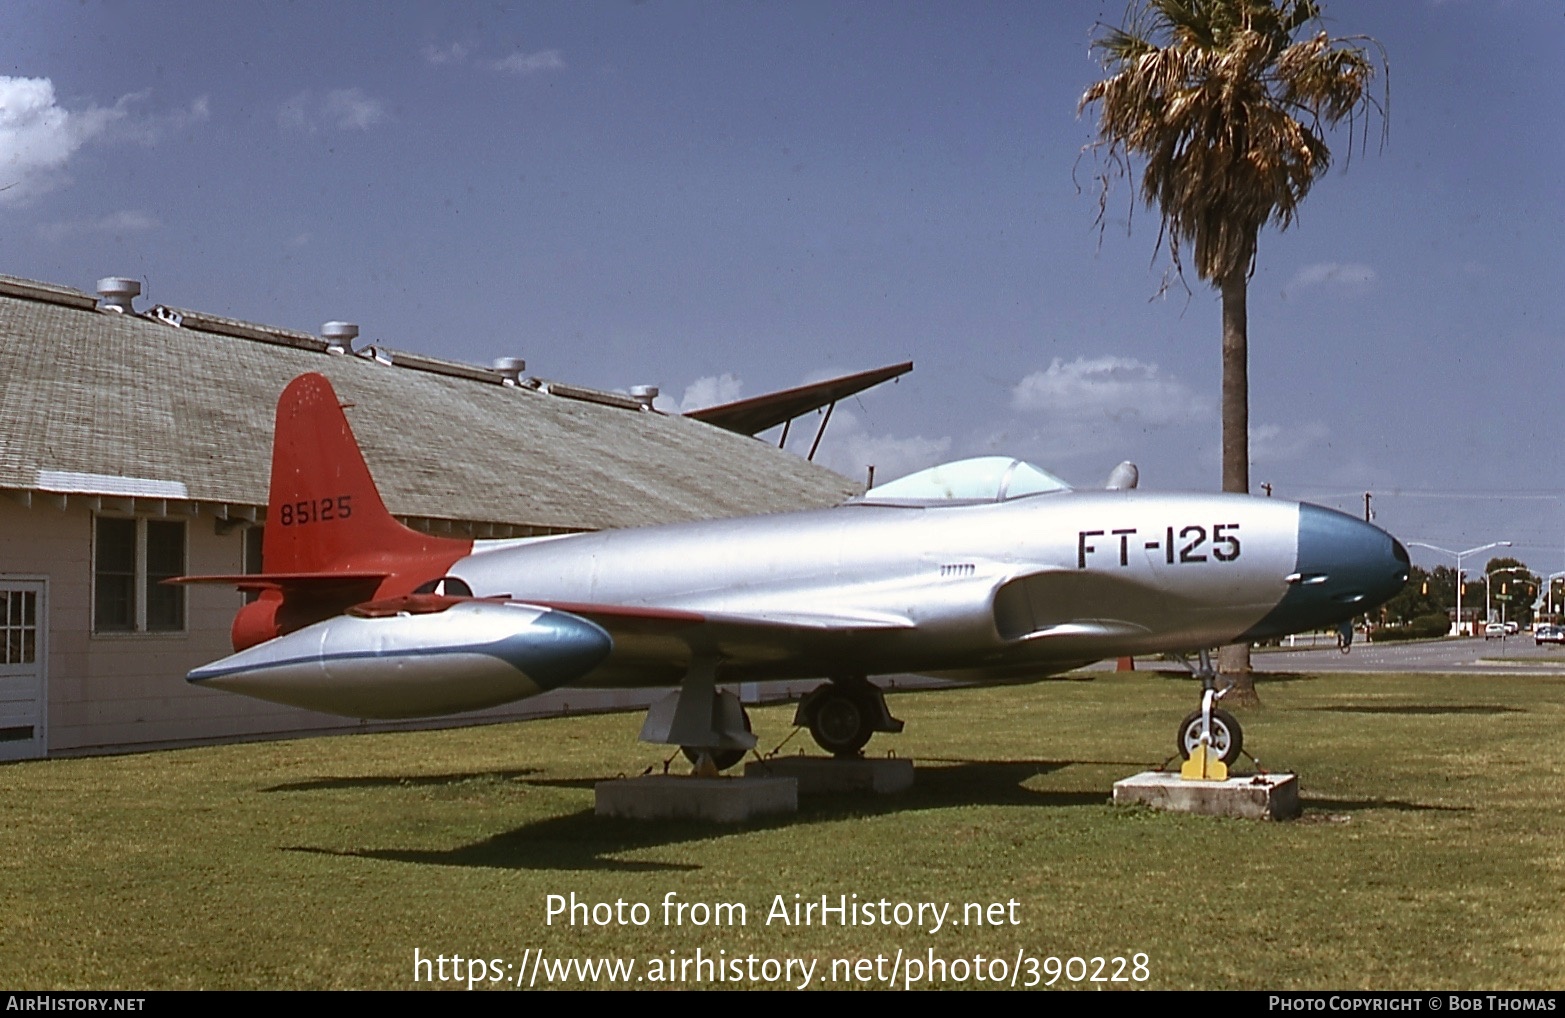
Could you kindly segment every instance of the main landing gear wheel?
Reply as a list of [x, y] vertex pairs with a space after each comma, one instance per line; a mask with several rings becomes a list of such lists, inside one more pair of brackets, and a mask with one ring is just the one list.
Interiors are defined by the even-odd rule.
[[[719, 772], [727, 770], [735, 766], [743, 760], [747, 751], [743, 749], [712, 749], [710, 751], [713, 765]], [[694, 766], [699, 766], [702, 748], [682, 745], [681, 751], [687, 760]], [[753, 731], [751, 720], [747, 712], [741, 707], [741, 715], [746, 733]]]
[[822, 693], [810, 717], [809, 728], [812, 736], [820, 747], [839, 757], [852, 757], [858, 755], [875, 731], [873, 708], [867, 697], [857, 695], [853, 689], [832, 688]]
[[[1210, 727], [1211, 749], [1225, 765], [1231, 765], [1237, 761], [1242, 749], [1242, 730], [1236, 719], [1227, 711], [1213, 707], [1211, 712]], [[1181, 756], [1188, 760], [1200, 744], [1202, 711], [1198, 710], [1188, 715], [1179, 725], [1176, 741]]]

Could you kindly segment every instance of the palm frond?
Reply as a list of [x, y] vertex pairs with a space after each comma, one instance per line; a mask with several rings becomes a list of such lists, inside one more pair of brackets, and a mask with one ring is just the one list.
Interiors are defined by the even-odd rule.
[[1095, 43], [1110, 74], [1084, 91], [1079, 109], [1098, 108], [1098, 150], [1108, 159], [1141, 162], [1140, 197], [1160, 214], [1176, 267], [1185, 248], [1192, 249], [1198, 274], [1214, 282], [1252, 269], [1257, 233], [1269, 222], [1283, 230], [1293, 223], [1304, 197], [1331, 165], [1331, 153], [1322, 135], [1345, 120], [1350, 125], [1385, 109], [1370, 92], [1378, 67], [1360, 40], [1333, 39], [1323, 32], [1295, 38], [1321, 18], [1316, 0], [1147, 0], [1128, 14], [1125, 29], [1108, 29]]

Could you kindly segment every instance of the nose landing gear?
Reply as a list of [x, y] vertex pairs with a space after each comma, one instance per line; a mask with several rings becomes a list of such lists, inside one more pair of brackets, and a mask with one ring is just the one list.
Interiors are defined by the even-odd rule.
[[1175, 742], [1185, 762], [1181, 768], [1181, 776], [1189, 780], [1226, 780], [1228, 766], [1238, 760], [1243, 748], [1242, 728], [1232, 714], [1215, 706], [1225, 691], [1216, 690], [1216, 671], [1212, 668], [1209, 651], [1202, 650], [1196, 674], [1203, 680], [1202, 707], [1180, 722]]

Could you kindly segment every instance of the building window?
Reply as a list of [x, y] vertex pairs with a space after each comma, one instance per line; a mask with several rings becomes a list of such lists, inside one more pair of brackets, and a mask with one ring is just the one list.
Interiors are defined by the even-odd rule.
[[[37, 616], [37, 591], [22, 589], [0, 589], [0, 665], [21, 665], [37, 663]], [[0, 729], [0, 741], [5, 741], [7, 729]], [[31, 728], [26, 737], [31, 738]]]
[[183, 587], [166, 585], [161, 581], [186, 573], [186, 525], [183, 521], [98, 517], [95, 521], [94, 560], [94, 631], [99, 633], [182, 632], [185, 628], [185, 592]]

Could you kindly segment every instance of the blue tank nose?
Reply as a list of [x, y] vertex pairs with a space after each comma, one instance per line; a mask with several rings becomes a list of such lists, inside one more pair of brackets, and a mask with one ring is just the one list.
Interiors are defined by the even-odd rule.
[[1241, 639], [1261, 639], [1336, 625], [1379, 606], [1397, 594], [1407, 582], [1410, 566], [1408, 554], [1402, 543], [1375, 526], [1343, 513], [1308, 504], [1300, 504], [1297, 554], [1294, 572], [1287, 577], [1288, 589], [1279, 604]]
[[535, 619], [524, 632], [478, 648], [483, 652], [506, 661], [533, 680], [542, 690], [551, 690], [580, 678], [607, 658], [613, 646], [611, 636], [598, 625], [584, 618], [561, 611], [551, 611]]

